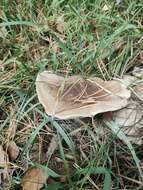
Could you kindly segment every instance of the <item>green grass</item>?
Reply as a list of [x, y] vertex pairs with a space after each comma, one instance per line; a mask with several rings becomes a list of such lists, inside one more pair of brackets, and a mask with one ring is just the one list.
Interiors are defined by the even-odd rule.
[[[38, 73], [44, 70], [52, 70], [56, 73], [81, 74], [85, 77], [93, 75], [109, 80], [115, 77], [121, 77], [142, 61], [139, 53], [143, 51], [143, 4], [142, 0], [129, 0], [121, 1], [118, 6], [115, 0], [49, 0], [37, 1], [33, 0], [19, 1], [2, 0], [0, 3], [0, 30], [4, 31], [5, 35], [0, 35], [0, 142], [4, 145], [7, 141], [6, 130], [15, 124], [17, 130], [14, 140], [19, 147], [21, 152], [14, 164], [17, 166], [11, 179], [6, 185], [8, 189], [16, 189], [19, 185], [21, 178], [27, 167], [34, 165], [40, 164], [53, 174], [57, 174], [51, 177], [55, 179], [55, 183], [51, 185], [51, 189], [79, 189], [77, 190], [88, 189], [142, 189], [143, 185], [141, 168], [138, 159], [142, 158], [142, 153], [139, 147], [132, 146], [123, 138], [124, 144], [119, 139], [121, 134], [116, 136], [114, 134], [114, 125], [106, 125], [107, 131], [105, 136], [100, 135], [100, 127], [99, 122], [96, 127], [91, 122], [84, 125], [82, 138], [88, 139], [88, 149], [81, 148], [83, 152], [79, 152], [76, 147], [74, 140], [66, 130], [56, 121], [51, 120], [45, 113], [38, 101], [35, 89], [35, 80]], [[46, 147], [50, 140], [45, 128], [48, 124], [53, 132], [58, 137], [59, 145], [56, 154], [64, 163], [61, 170], [58, 165], [53, 167], [52, 159], [47, 163], [42, 161], [42, 148], [40, 149], [41, 139], [47, 135], [46, 140]], [[57, 19], [60, 15], [64, 17], [64, 35], [57, 30]], [[38, 144], [39, 149], [34, 153], [39, 155], [39, 161], [32, 159], [33, 147]], [[63, 184], [61, 181], [59, 175], [67, 175], [67, 180]], [[106, 4], [107, 10], [104, 10]], [[13, 120], [14, 124], [11, 124]]]

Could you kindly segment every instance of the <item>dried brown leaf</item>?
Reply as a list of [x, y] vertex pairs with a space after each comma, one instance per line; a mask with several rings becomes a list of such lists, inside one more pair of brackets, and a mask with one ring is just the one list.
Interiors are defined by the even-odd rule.
[[52, 46], [52, 50], [56, 53], [59, 51], [59, 47], [57, 43], [52, 43], [51, 48]]
[[114, 111], [125, 107], [128, 103], [127, 99], [130, 97], [130, 91], [118, 81], [103, 81], [102, 79], [98, 78], [83, 79], [81, 76], [72, 76], [65, 78], [61, 76], [44, 71], [44, 72], [38, 75], [36, 82], [36, 88], [38, 96], [40, 102], [44, 107], [47, 114], [61, 119], [68, 119], [78, 117], [91, 117], [99, 113], [110, 111]]
[[138, 102], [131, 100], [128, 106], [127, 107], [117, 111], [113, 113], [114, 117], [114, 120], [119, 127], [121, 127], [121, 129], [130, 141], [133, 143], [140, 145], [143, 143], [143, 112], [142, 107]]
[[139, 98], [143, 100], [143, 82], [138, 84], [134, 87], [134, 90], [136, 94], [137, 94]]
[[47, 157], [49, 161], [51, 157], [54, 152], [57, 148], [58, 144], [57, 141], [57, 137], [55, 136], [53, 136], [49, 145], [48, 149], [46, 153], [46, 157]]
[[117, 124], [122, 127], [127, 127], [135, 125], [138, 121], [139, 122], [143, 115], [143, 111], [142, 113], [140, 105], [136, 102], [134, 101], [130, 101], [129, 105], [125, 108], [122, 109], [115, 112], [114, 113], [114, 119]]
[[133, 143], [137, 144], [138, 145], [142, 145], [143, 143], [143, 119], [142, 119], [134, 125], [129, 127], [122, 127], [121, 129], [124, 133], [128, 139], [129, 140]]
[[134, 67], [133, 71], [132, 72], [132, 73], [134, 76], [139, 78], [143, 78], [143, 67], [136, 67], [138, 66]]
[[[11, 139], [9, 140], [14, 139], [16, 132], [17, 127], [17, 123], [15, 114], [13, 114], [11, 120], [10, 118], [10, 122], [9, 127], [7, 131], [7, 135], [8, 139]], [[12, 110], [12, 109], [11, 108], [11, 110]]]
[[64, 33], [65, 25], [64, 20], [64, 16], [63, 15], [58, 17], [56, 22], [57, 26], [58, 33], [59, 31], [62, 35]]
[[7, 151], [11, 161], [13, 161], [18, 157], [19, 153], [19, 149], [15, 142], [14, 141], [10, 141], [8, 144], [8, 146]]
[[124, 75], [122, 80], [121, 78], [120, 80], [125, 86], [129, 87], [133, 85], [133, 83], [134, 85], [136, 81], [137, 83], [137, 78], [134, 76], [128, 75]]
[[40, 190], [44, 185], [45, 184], [48, 177], [44, 170], [40, 168], [34, 167], [30, 169], [29, 169], [25, 174], [22, 179], [21, 184], [21, 185], [23, 189], [24, 190]]
[[8, 167], [9, 161], [7, 153], [4, 151], [2, 146], [0, 144], [0, 166], [1, 170], [0, 175], [0, 184], [2, 184], [2, 181], [8, 179]]

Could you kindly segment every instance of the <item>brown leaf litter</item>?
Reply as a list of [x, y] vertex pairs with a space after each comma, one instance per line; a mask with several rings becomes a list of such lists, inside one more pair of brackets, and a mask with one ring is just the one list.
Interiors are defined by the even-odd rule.
[[143, 78], [143, 67], [141, 67], [135, 66], [132, 72], [133, 75], [138, 78]]
[[24, 175], [21, 181], [21, 185], [23, 189], [24, 190], [40, 190], [44, 185], [45, 184], [48, 177], [45, 171], [41, 168], [37, 167], [32, 167], [34, 168], [29, 169]]
[[13, 110], [12, 106], [10, 109], [11, 110], [11, 114], [9, 128], [8, 128], [6, 133], [7, 135], [7, 139], [9, 140], [13, 140], [15, 136], [17, 128], [17, 123], [16, 116], [13, 112], [12, 110]]
[[7, 146], [7, 150], [10, 160], [12, 161], [16, 160], [17, 156], [18, 157], [20, 150], [19, 152], [19, 148], [14, 141], [10, 141]]
[[[104, 81], [97, 77], [85, 79], [81, 76], [74, 76], [64, 77], [45, 71], [41, 73], [37, 76], [36, 84], [36, 88], [39, 100], [45, 109], [45, 112], [49, 115], [61, 119], [69, 119], [76, 118], [91, 117], [99, 113], [111, 113], [108, 119], [113, 120], [120, 127], [133, 143], [142, 144], [142, 138], [143, 134], [142, 130], [143, 116], [142, 102], [141, 102], [143, 94], [143, 83], [141, 78], [142, 74], [141, 70], [137, 69], [133, 69], [133, 75], [125, 75], [122, 80], [118, 80]], [[138, 101], [135, 97], [135, 94], [139, 99]], [[130, 90], [126, 89], [129, 88]]]
[[5, 141], [6, 152], [7, 152], [10, 159], [10, 161], [12, 161], [16, 160], [17, 156], [18, 157], [20, 150], [19, 152], [19, 147], [17, 145], [14, 140], [16, 133], [17, 127], [17, 123], [16, 116], [13, 112], [11, 107], [11, 114], [9, 127], [6, 132], [6, 143]]
[[58, 33], [59, 31], [62, 35], [64, 33], [65, 27], [64, 16], [62, 15], [60, 17], [59, 15], [56, 22], [57, 28], [56, 26]]
[[59, 76], [55, 74], [44, 71], [37, 76], [36, 83], [36, 88], [38, 96], [40, 102], [44, 107], [47, 114], [51, 116], [56, 117], [60, 119], [68, 119], [80, 117], [91, 117], [99, 113], [118, 110], [124, 107], [128, 104], [128, 99], [130, 96], [130, 91], [126, 89], [126, 87], [119, 82], [114, 80], [110, 81], [104, 81], [101, 79], [96, 77], [87, 79], [84, 79], [80, 76], [72, 76], [66, 77]]
[[0, 169], [1, 167], [0, 174], [0, 186], [2, 186], [4, 182], [8, 180], [9, 178], [9, 174], [8, 169], [9, 165], [9, 161], [7, 153], [4, 151], [2, 146], [0, 144]]
[[133, 143], [140, 145], [143, 144], [143, 80], [142, 82], [143, 74], [143, 69], [138, 67], [135, 67], [133, 70], [132, 74], [133, 76], [126, 75], [128, 76], [124, 77], [124, 81], [129, 84], [126, 86], [131, 86], [131, 90], [132, 92], [128, 105], [124, 108], [115, 112], [114, 113], [113, 119], [115, 122], [127, 136], [129, 140]]
[[130, 102], [128, 106], [127, 107], [117, 111], [113, 113], [113, 119], [115, 122], [127, 136], [128, 138], [132, 143], [139, 144], [139, 145], [143, 143], [143, 111], [142, 106], [138, 103], [132, 100], [130, 100]]
[[140, 104], [132, 100], [131, 100], [126, 108], [124, 108], [116, 112], [114, 112], [115, 123], [116, 123], [121, 127], [128, 127], [133, 125], [137, 123], [141, 120], [143, 114], [143, 110], [142, 112]]

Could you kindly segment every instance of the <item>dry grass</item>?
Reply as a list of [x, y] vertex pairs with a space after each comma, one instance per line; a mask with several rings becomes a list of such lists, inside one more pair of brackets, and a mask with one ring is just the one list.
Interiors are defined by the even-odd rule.
[[[142, 0], [127, 1], [122, 1], [118, 4], [111, 0], [110, 2], [103, 0], [94, 1], [90, 0], [74, 1], [75, 0], [63, 1], [52, 0], [46, 1], [0, 1], [0, 110], [0, 143], [5, 148], [11, 139], [19, 146], [20, 153], [16, 160], [10, 162], [10, 170], [8, 174], [9, 179], [1, 182], [0, 189], [19, 189], [21, 179], [25, 171], [31, 166], [38, 164], [51, 169], [62, 176], [58, 177], [50, 176], [48, 182], [51, 186], [56, 184], [55, 189], [65, 189], [69, 190], [82, 189], [104, 189], [108, 190], [111, 182], [111, 189], [138, 189], [142, 189], [143, 185], [142, 177], [136, 164], [138, 160], [133, 155], [130, 148], [109, 130], [102, 122], [102, 116], [98, 116], [92, 120], [87, 119], [78, 122], [72, 120], [68, 122], [64, 121], [51, 120], [44, 112], [38, 101], [35, 90], [35, 80], [38, 72], [45, 70], [52, 70], [57, 73], [80, 74], [84, 76], [94, 75], [106, 79], [110, 79], [114, 77], [120, 78], [126, 73], [130, 73], [135, 65], [142, 64], [143, 41], [142, 34], [143, 25], [142, 14], [143, 4]], [[134, 154], [140, 159], [140, 170], [142, 170], [142, 146], [133, 145]], [[58, 20], [59, 17], [64, 18], [64, 20]]]

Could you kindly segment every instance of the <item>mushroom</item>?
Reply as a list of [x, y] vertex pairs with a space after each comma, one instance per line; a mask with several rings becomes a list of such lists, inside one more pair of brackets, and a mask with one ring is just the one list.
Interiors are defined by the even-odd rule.
[[46, 113], [51, 116], [61, 119], [70, 119], [80, 117], [91, 117], [97, 114], [110, 111], [114, 111], [120, 109], [124, 107], [128, 104], [128, 99], [130, 96], [130, 92], [124, 85], [119, 82], [114, 80], [110, 81], [104, 81], [101, 79], [96, 77], [92, 78], [85, 79], [78, 75], [66, 77], [61, 76], [45, 71], [37, 75], [36, 84], [36, 89], [40, 103], [42, 104], [44, 108]]

